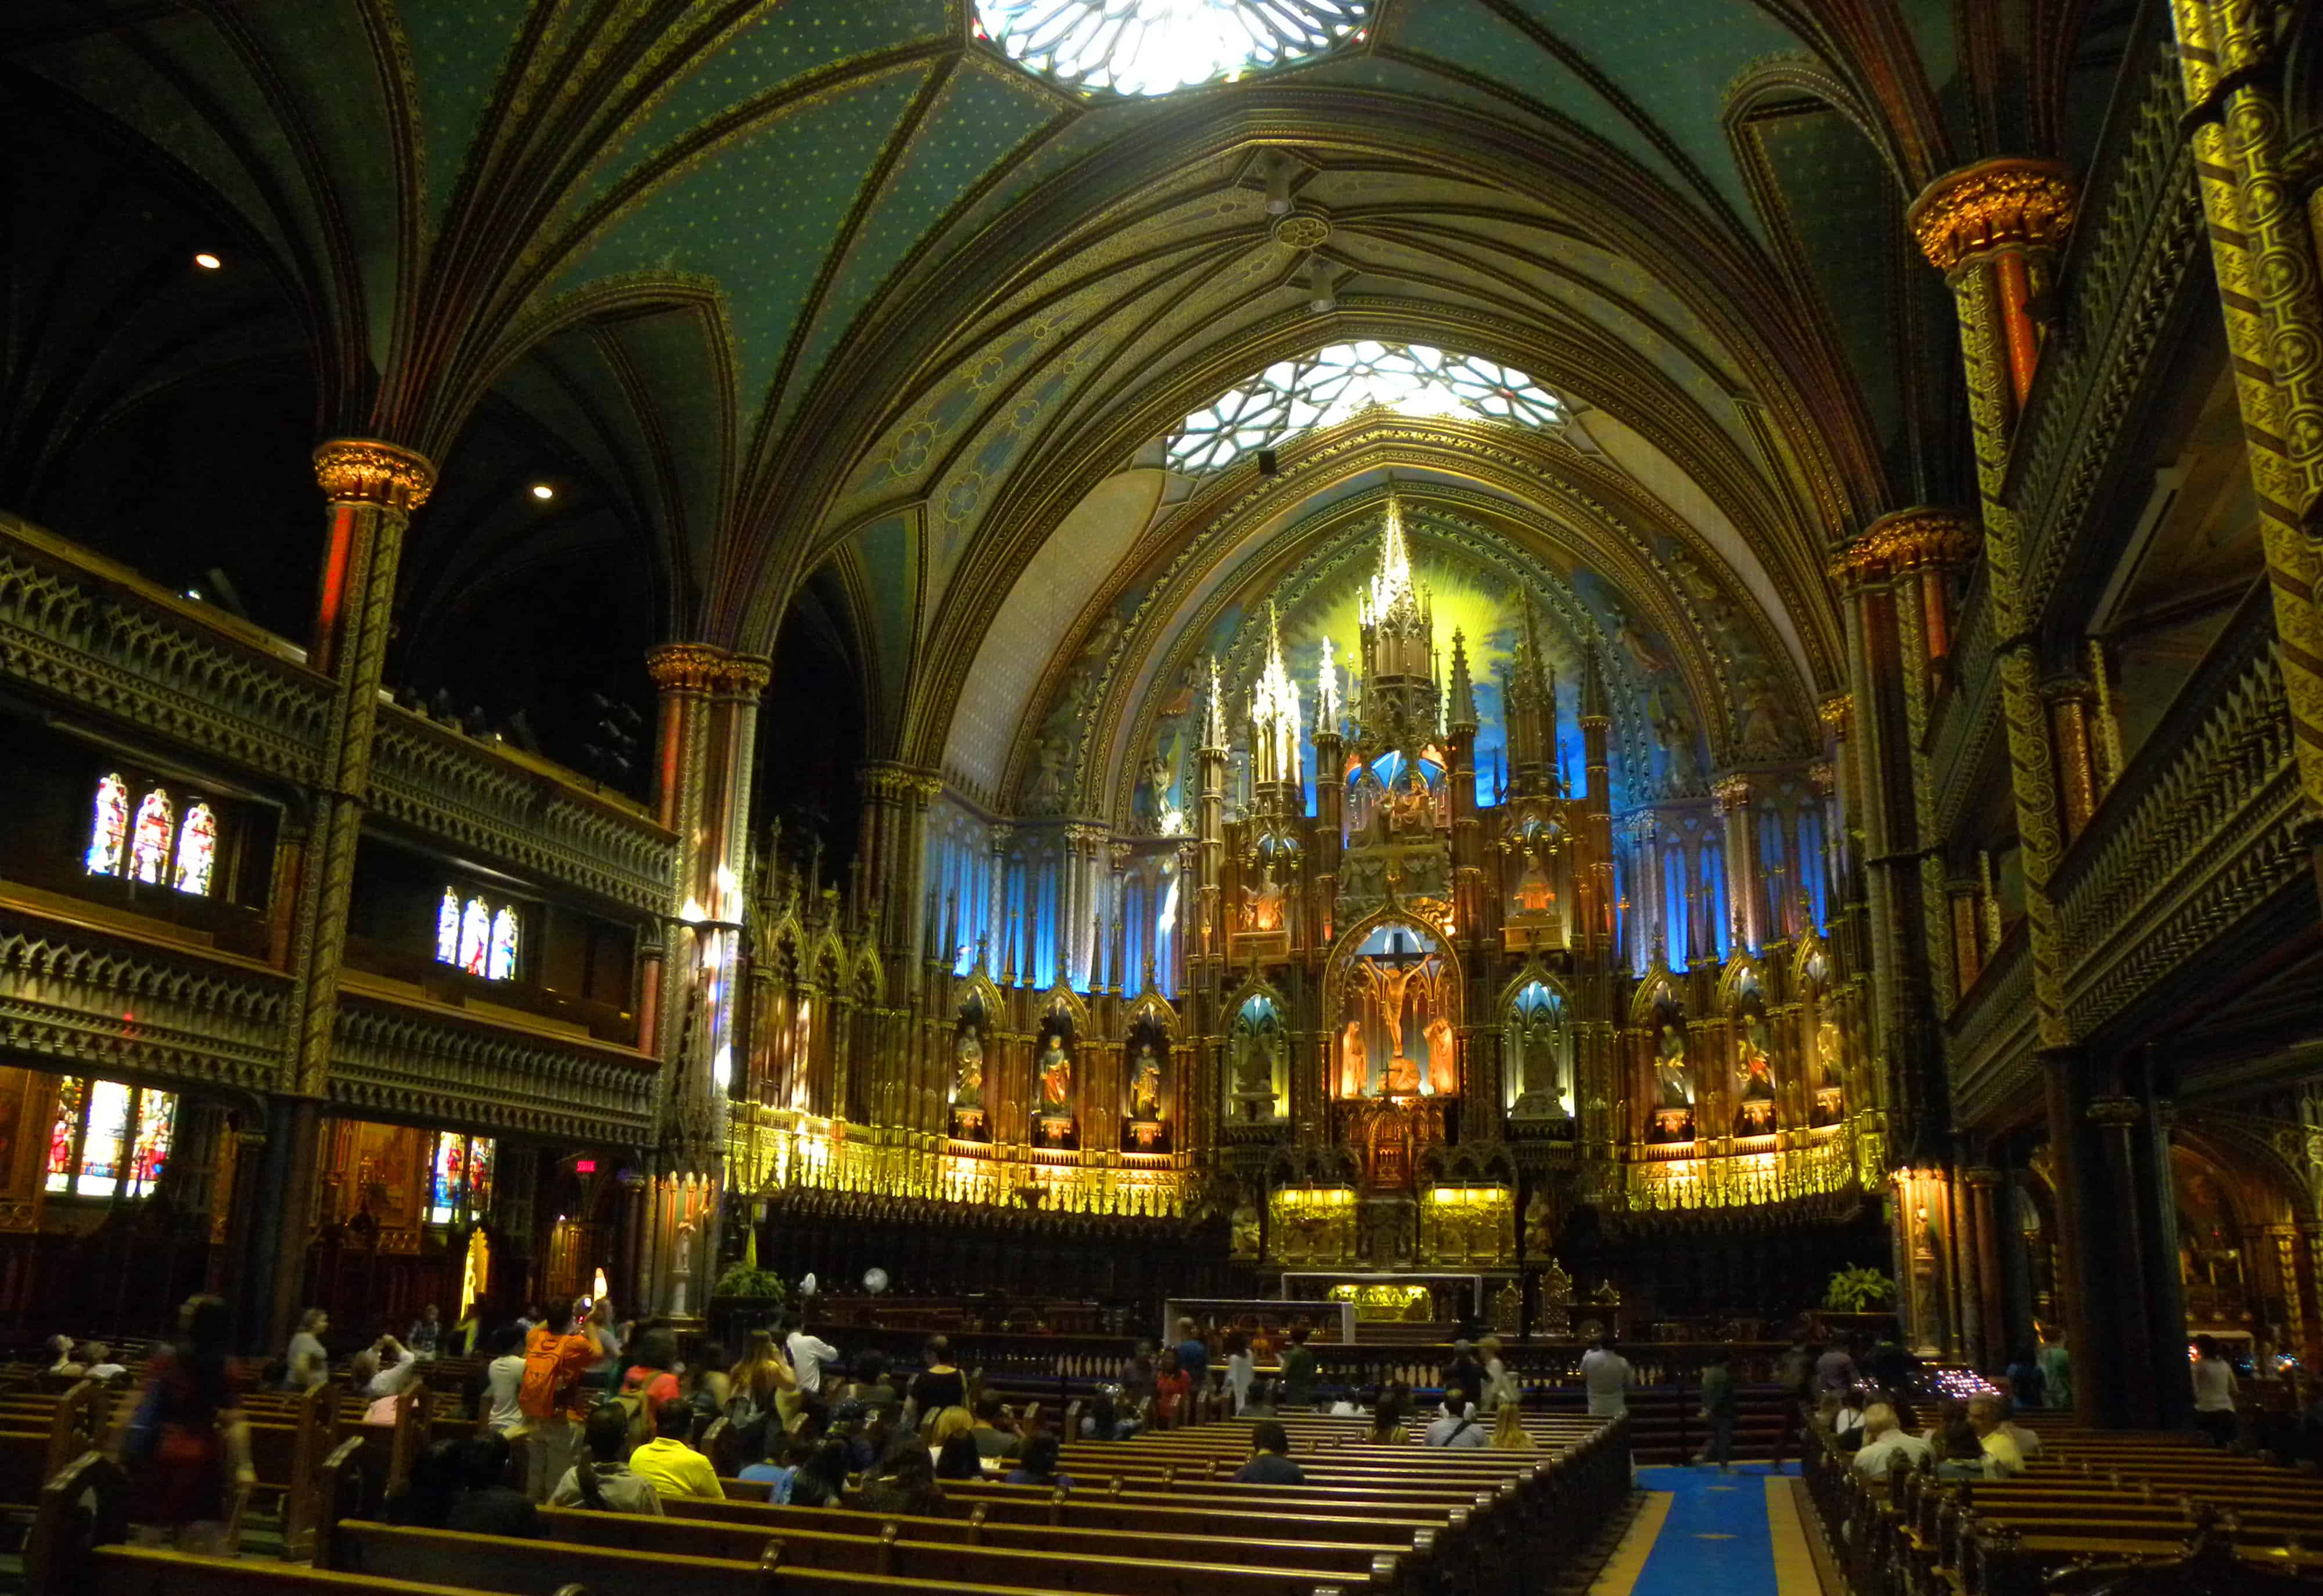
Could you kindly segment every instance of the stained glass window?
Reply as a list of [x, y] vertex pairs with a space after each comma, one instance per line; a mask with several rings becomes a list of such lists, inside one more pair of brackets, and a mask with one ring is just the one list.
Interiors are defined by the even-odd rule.
[[436, 925], [436, 959], [448, 964], [457, 964], [461, 921], [461, 905], [456, 891], [446, 886], [440, 903]]
[[215, 814], [207, 803], [196, 801], [188, 806], [179, 830], [174, 885], [177, 891], [207, 896], [210, 890], [214, 871], [217, 837]]
[[495, 1147], [491, 1139], [469, 1137], [454, 1133], [437, 1133], [435, 1136], [430, 1163], [427, 1223], [448, 1225], [481, 1216], [489, 1206]]
[[49, 1193], [136, 1198], [151, 1196], [156, 1188], [172, 1146], [176, 1100], [171, 1094], [108, 1081], [67, 1077], [59, 1081], [56, 1112], [51, 1121], [45, 1184]]
[[1561, 400], [1528, 375], [1482, 358], [1454, 353], [1432, 346], [1365, 341], [1327, 346], [1308, 356], [1281, 361], [1187, 417], [1167, 443], [1168, 463], [1181, 472], [1197, 475], [1222, 469], [1246, 454], [1347, 419], [1376, 404], [1405, 416], [1480, 419], [1544, 430], [1559, 427], [1566, 418]]
[[109, 774], [100, 781], [96, 795], [90, 840], [85, 860], [87, 874], [116, 876], [121, 873], [128, 819], [126, 787], [120, 775]]
[[56, 1112], [50, 1130], [46, 1186], [49, 1192], [69, 1191], [72, 1183], [73, 1163], [86, 1089], [85, 1083], [77, 1078], [67, 1077], [60, 1080]]
[[1357, 36], [1369, 9], [1368, 0], [979, 0], [975, 12], [979, 34], [1024, 67], [1072, 87], [1130, 96], [1153, 96], [1320, 56]]
[[147, 793], [138, 809], [131, 840], [131, 876], [140, 882], [156, 885], [162, 883], [172, 849], [172, 805], [167, 793], [158, 788]]
[[489, 940], [490, 914], [482, 900], [473, 896], [468, 901], [463, 913], [458, 962], [460, 968], [469, 973], [481, 976], [485, 973]]
[[506, 980], [515, 975], [518, 937], [518, 922], [514, 911], [503, 905], [492, 916], [485, 975], [491, 980]]

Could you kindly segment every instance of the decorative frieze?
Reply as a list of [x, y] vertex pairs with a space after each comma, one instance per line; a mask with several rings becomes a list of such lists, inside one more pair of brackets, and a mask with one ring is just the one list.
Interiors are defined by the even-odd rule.
[[642, 1054], [580, 1038], [566, 1040], [405, 1004], [342, 988], [333, 1043], [328, 1093], [332, 1104], [350, 1114], [423, 1119], [496, 1133], [594, 1144], [647, 1144], [653, 1141], [655, 1062]]

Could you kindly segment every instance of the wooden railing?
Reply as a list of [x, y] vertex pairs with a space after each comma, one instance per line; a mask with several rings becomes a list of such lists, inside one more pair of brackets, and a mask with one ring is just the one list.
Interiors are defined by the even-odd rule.
[[1947, 1023], [1947, 1052], [1955, 1118], [1963, 1124], [1978, 1124], [2001, 1110], [2017, 1096], [2032, 1078], [2037, 1038], [2034, 1027], [2027, 923], [2020, 919], [2004, 936], [1974, 984], [1953, 1010]]

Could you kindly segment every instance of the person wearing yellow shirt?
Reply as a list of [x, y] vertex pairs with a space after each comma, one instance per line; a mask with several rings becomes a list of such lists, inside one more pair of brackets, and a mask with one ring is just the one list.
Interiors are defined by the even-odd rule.
[[682, 1399], [665, 1402], [656, 1416], [657, 1436], [638, 1446], [628, 1460], [629, 1472], [648, 1482], [661, 1500], [689, 1498], [720, 1500], [725, 1497], [710, 1461], [682, 1439], [690, 1433], [694, 1413], [690, 1404]]
[[2004, 1426], [2005, 1410], [1999, 1398], [1980, 1395], [1969, 1404], [1969, 1421], [1984, 1453], [1987, 1478], [2007, 1479], [2023, 1473], [2025, 1466], [2024, 1453]]

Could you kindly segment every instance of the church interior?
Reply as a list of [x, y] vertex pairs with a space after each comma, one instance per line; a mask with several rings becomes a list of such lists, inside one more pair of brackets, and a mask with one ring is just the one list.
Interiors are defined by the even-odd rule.
[[[132, 1591], [157, 1574], [55, 1485], [139, 1481], [136, 1380], [183, 1367], [207, 1298], [267, 1435], [241, 1561], [280, 1554], [316, 1588], [644, 1589], [587, 1546], [730, 1560], [739, 1543], [542, 1530], [565, 1562], [433, 1550], [340, 1511], [333, 1481], [407, 1500], [428, 1439], [466, 1435], [496, 1338], [584, 1298], [705, 1365], [786, 1325], [904, 1370], [958, 1365], [1011, 1405], [1065, 1408], [1064, 1467], [1134, 1500], [1250, 1454], [1253, 1377], [1311, 1483], [1226, 1486], [1212, 1519], [1299, 1517], [1301, 1488], [1425, 1499], [1447, 1516], [1380, 1555], [1171, 1549], [1164, 1524], [1008, 1514], [1041, 1481], [957, 1489], [1018, 1551], [850, 1528], [886, 1588], [1168, 1591], [1166, 1555], [1221, 1566], [1210, 1591], [1341, 1589], [1643, 1593], [1758, 1567], [1779, 1596], [2019, 1595], [2062, 1566], [2323, 1585], [2323, 6], [2211, 0], [14, 0], [0, 21], [8, 216], [0, 274], [0, 1499], [27, 1504], [26, 1589]], [[2028, 1440], [1988, 1544], [1935, 1529], [1955, 1463], [1872, 1478], [1787, 1357], [1853, 1345], [1871, 1399], [2013, 1402]], [[1489, 1335], [1489, 1401], [1536, 1460], [1415, 1445]], [[363, 1356], [437, 1316], [446, 1338], [428, 1400], [363, 1410]], [[1727, 1369], [1763, 1504], [1699, 1494]], [[281, 1394], [283, 1349], [317, 1319], [346, 1408]], [[54, 1336], [133, 1350], [124, 1397], [48, 1368]], [[1070, 1527], [1132, 1537], [1116, 1586], [1068, 1580]], [[751, 1590], [820, 1589], [850, 1567], [836, 1530]], [[1313, 1397], [1315, 1378], [1362, 1413], [1416, 1399], [1409, 1454]], [[1174, 1408], [1138, 1344], [1183, 1342], [1207, 1349]], [[1086, 1440], [1090, 1408], [1143, 1392], [1143, 1434]]]

